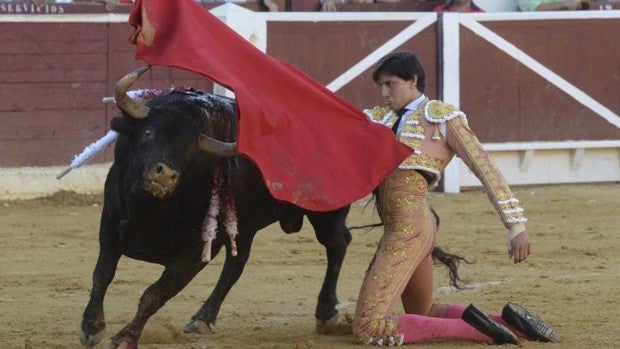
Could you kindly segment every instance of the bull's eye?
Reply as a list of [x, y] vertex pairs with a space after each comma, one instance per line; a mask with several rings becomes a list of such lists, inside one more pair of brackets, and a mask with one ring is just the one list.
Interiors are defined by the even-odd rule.
[[154, 131], [151, 129], [146, 129], [143, 136], [145, 140], [146, 139], [149, 140], [154, 138]]

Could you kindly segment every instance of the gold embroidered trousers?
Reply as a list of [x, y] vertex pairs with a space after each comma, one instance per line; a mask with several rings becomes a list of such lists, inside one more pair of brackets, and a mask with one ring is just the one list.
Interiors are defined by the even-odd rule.
[[358, 342], [367, 344], [376, 343], [380, 338], [385, 344], [389, 336], [400, 337], [397, 319], [392, 314], [395, 305], [416, 268], [431, 252], [435, 241], [436, 223], [426, 200], [428, 185], [425, 179], [415, 170], [395, 170], [383, 183], [378, 196], [378, 210], [384, 224], [384, 232], [376, 252], [366, 273], [359, 295], [353, 325], [353, 332]]

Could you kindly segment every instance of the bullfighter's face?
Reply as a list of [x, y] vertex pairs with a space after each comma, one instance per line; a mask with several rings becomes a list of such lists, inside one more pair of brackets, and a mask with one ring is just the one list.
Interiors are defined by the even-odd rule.
[[421, 95], [421, 93], [416, 86], [417, 79], [416, 75], [412, 80], [406, 80], [394, 75], [381, 74], [377, 80], [377, 84], [381, 87], [381, 94], [387, 107], [388, 107], [393, 111], [398, 111], [417, 98]]

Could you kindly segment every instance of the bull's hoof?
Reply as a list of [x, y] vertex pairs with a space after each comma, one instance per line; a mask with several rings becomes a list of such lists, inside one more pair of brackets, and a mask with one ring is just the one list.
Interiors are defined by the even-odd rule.
[[109, 340], [108, 349], [137, 349], [138, 347], [139, 335], [132, 334], [129, 329], [130, 325], [127, 326]]
[[138, 349], [138, 341], [136, 340], [130, 339], [126, 339], [118, 341], [113, 338], [112, 339], [108, 345], [108, 349]]
[[105, 332], [105, 327], [99, 331], [94, 334], [91, 335], [86, 333], [82, 330], [80, 332], [80, 341], [83, 346], [92, 347], [93, 347], [99, 343], [103, 337], [103, 336]]
[[317, 334], [324, 335], [344, 335], [352, 333], [352, 328], [351, 323], [347, 321], [343, 322], [339, 322], [339, 318], [338, 313], [327, 320], [323, 321], [317, 319], [316, 326], [316, 330]]
[[138, 346], [137, 341], [129, 340], [124, 340], [117, 344], [116, 344], [113, 339], [108, 345], [108, 349], [138, 349]]
[[184, 326], [183, 331], [186, 333], [192, 333], [204, 335], [208, 331], [212, 333], [213, 332], [210, 326], [210, 325], [203, 321], [199, 320], [195, 320], [191, 322]]

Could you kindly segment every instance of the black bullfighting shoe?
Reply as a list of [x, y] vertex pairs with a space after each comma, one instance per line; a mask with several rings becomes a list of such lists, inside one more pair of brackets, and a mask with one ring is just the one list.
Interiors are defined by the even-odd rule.
[[515, 303], [509, 302], [504, 307], [502, 311], [502, 318], [511, 326], [523, 333], [530, 339], [543, 342], [558, 342], [559, 338], [554, 329], [547, 323], [534, 315], [522, 306]]
[[519, 341], [516, 335], [507, 328], [489, 318], [488, 316], [478, 309], [471, 303], [465, 310], [462, 315], [462, 319], [477, 330], [493, 339], [493, 344], [518, 344]]

